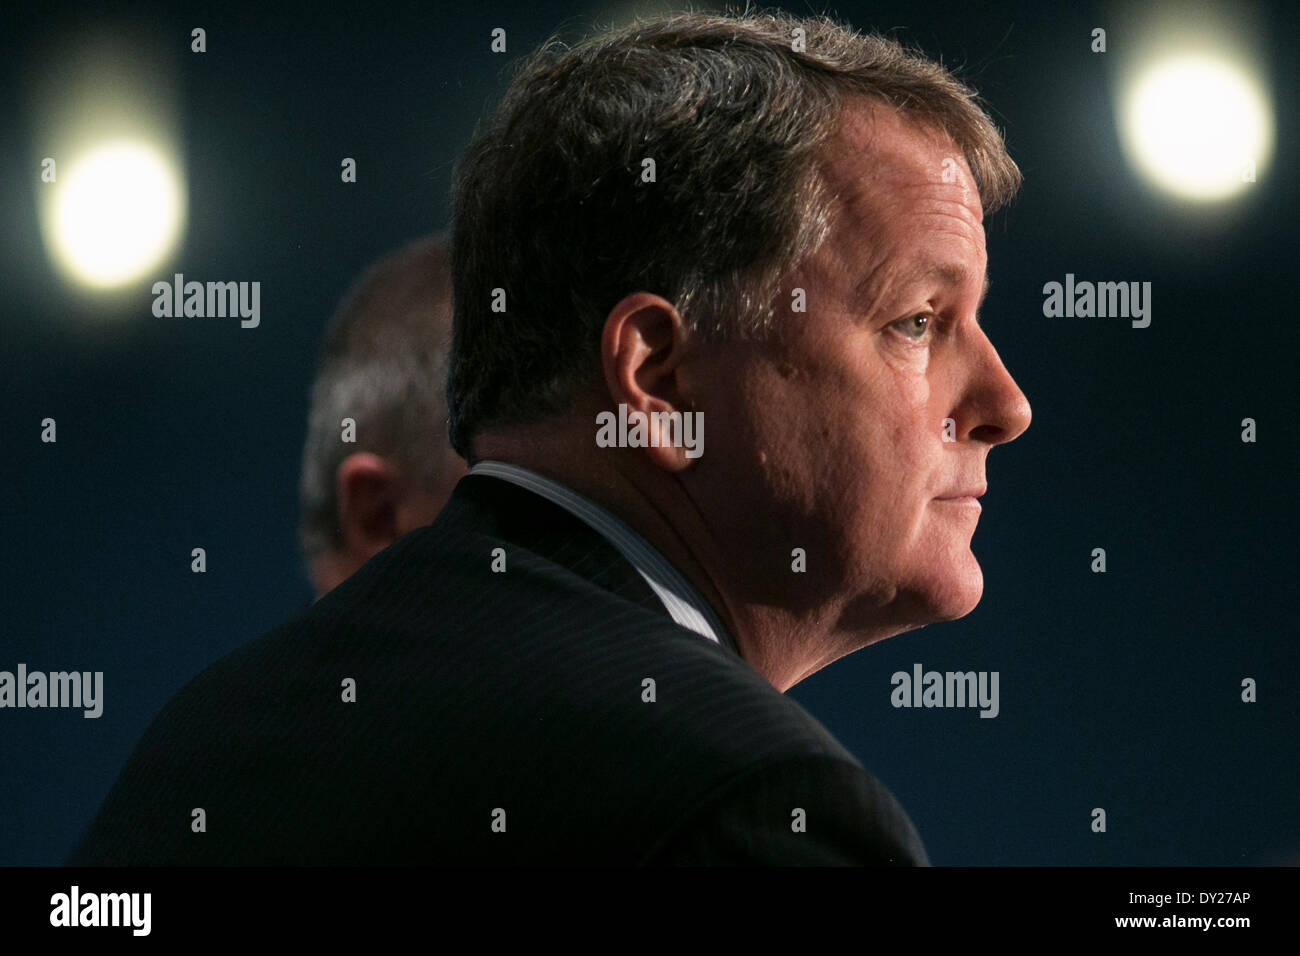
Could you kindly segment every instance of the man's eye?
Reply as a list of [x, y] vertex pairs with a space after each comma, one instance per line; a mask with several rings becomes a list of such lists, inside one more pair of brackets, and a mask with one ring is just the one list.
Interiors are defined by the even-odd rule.
[[922, 313], [896, 321], [891, 326], [911, 341], [920, 341], [925, 338], [931, 325], [932, 316], [927, 313]]

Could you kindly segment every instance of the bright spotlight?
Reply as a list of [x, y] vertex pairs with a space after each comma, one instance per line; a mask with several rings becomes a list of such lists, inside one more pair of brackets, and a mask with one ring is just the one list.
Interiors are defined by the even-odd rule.
[[1122, 131], [1129, 152], [1139, 168], [1159, 185], [1180, 196], [1198, 200], [1222, 200], [1241, 190], [1267, 160], [1272, 146], [1272, 118], [1266, 97], [1250, 74], [1223, 60], [1209, 57], [1188, 55], [1159, 62], [1138, 76], [1128, 93], [1123, 113]]
[[66, 174], [60, 171], [53, 202], [52, 237], [57, 260], [78, 279], [94, 287], [107, 288], [133, 281], [153, 268], [169, 253], [180, 232], [184, 215], [184, 199], [178, 176], [170, 162], [156, 149], [143, 143], [117, 142], [97, 147], [73, 163]]

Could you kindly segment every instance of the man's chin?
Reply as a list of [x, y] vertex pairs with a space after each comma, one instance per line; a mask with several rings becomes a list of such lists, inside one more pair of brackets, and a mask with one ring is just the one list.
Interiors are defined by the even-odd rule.
[[869, 630], [897, 625], [896, 634], [931, 624], [954, 620], [969, 614], [978, 604], [982, 596], [983, 582], [982, 570], [969, 552], [967, 560], [942, 577], [899, 586], [890, 599], [881, 602], [876, 594], [863, 594], [848, 604], [839, 621], [840, 627], [849, 630]]
[[912, 588], [912, 602], [918, 620], [928, 623], [937, 623], [955, 620], [967, 615], [978, 605], [983, 593], [983, 577], [981, 568], [971, 552], [967, 549], [964, 554], [960, 555], [938, 576], [930, 576]]
[[981, 599], [983, 590], [983, 580], [982, 571], [972, 557], [968, 566], [952, 577], [932, 595], [935, 622], [949, 621], [961, 618], [973, 611]]

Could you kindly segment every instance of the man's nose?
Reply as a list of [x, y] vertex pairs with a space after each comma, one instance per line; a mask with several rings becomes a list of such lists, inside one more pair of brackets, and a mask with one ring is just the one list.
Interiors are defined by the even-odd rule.
[[1002, 444], [1013, 440], [1028, 428], [1032, 417], [1030, 404], [1005, 367], [988, 337], [980, 329], [971, 362], [970, 374], [965, 402], [965, 422], [959, 421], [968, 437], [994, 444]]

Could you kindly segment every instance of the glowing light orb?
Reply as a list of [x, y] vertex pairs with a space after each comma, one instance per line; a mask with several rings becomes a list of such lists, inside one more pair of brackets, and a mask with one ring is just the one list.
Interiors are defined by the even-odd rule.
[[118, 142], [97, 147], [73, 162], [66, 173], [59, 169], [52, 218], [53, 245], [56, 257], [73, 276], [91, 286], [106, 288], [121, 285], [143, 276], [168, 254], [180, 233], [184, 214], [184, 196], [176, 169], [159, 150], [142, 143]]
[[1182, 197], [1199, 200], [1217, 200], [1229, 197], [1248, 185], [1256, 169], [1265, 163], [1271, 151], [1273, 123], [1267, 98], [1251, 74], [1223, 60], [1191, 55], [1161, 61], [1139, 75], [1128, 93], [1123, 119], [1123, 131], [1129, 153], [1143, 173], [1164, 188]]

